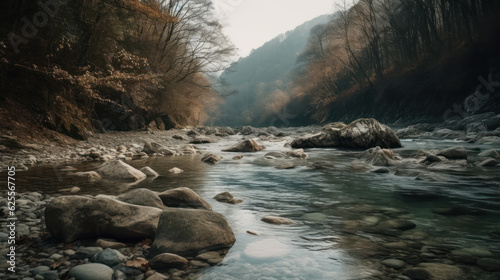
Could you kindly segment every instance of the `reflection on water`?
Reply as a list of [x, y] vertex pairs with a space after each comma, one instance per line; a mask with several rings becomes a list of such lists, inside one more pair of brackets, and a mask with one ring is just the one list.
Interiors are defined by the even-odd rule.
[[[219, 151], [230, 145], [226, 143], [199, 146], [222, 155], [226, 161], [213, 165], [201, 163], [201, 156], [154, 158], [130, 162], [135, 167], [150, 166], [162, 176], [154, 180], [146, 180], [132, 186], [129, 181], [104, 180], [94, 183], [89, 183], [66, 176], [59, 171], [62, 167], [38, 166], [18, 175], [18, 186], [24, 191], [38, 190], [49, 193], [56, 193], [61, 189], [76, 186], [81, 188], [81, 194], [119, 194], [131, 188], [147, 188], [157, 191], [180, 187], [190, 187], [212, 205], [215, 211], [222, 213], [228, 220], [235, 233], [237, 241], [222, 264], [206, 270], [202, 279], [359, 279], [374, 274], [369, 259], [374, 257], [379, 248], [377, 236], [356, 231], [357, 225], [383, 218], [406, 218], [417, 224], [417, 229], [426, 233], [429, 240], [466, 247], [483, 247], [497, 254], [500, 250], [500, 243], [494, 232], [498, 232], [498, 216], [500, 209], [499, 175], [496, 169], [471, 168], [464, 170], [447, 170], [438, 172], [449, 179], [444, 182], [417, 181], [413, 176], [395, 176], [393, 169], [390, 174], [378, 174], [350, 171], [349, 166], [359, 153], [332, 149], [320, 150], [316, 149], [308, 150], [309, 158], [292, 160], [296, 167], [292, 169], [280, 170], [274, 168], [277, 162], [262, 160], [263, 155], [270, 151], [287, 151], [283, 146], [284, 142], [266, 143], [267, 151], [246, 155], [241, 161], [229, 160], [235, 155]], [[444, 207], [451, 204], [465, 205], [486, 212], [480, 216], [443, 216], [432, 213], [431, 208]], [[405, 156], [414, 155], [419, 149], [442, 148], [457, 145], [451, 142], [405, 141], [405, 148], [396, 151]], [[231, 205], [217, 202], [213, 198], [217, 193], [228, 191], [245, 201], [240, 205]], [[265, 215], [281, 216], [295, 220], [297, 225], [272, 225], [259, 221]], [[307, 166], [314, 161], [329, 161], [335, 165], [334, 170], [313, 170]], [[74, 167], [80, 170], [94, 170], [98, 164], [83, 164]], [[184, 172], [180, 174], [172, 174], [167, 171], [174, 167], [182, 168]], [[470, 150], [473, 158], [476, 153], [469, 144], [461, 143]], [[249, 230], [260, 236], [248, 235]]]

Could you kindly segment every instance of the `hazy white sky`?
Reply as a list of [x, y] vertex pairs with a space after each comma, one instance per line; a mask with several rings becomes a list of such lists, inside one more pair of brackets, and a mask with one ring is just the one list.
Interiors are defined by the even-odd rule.
[[243, 56], [247, 56], [251, 50], [259, 47], [276, 36], [289, 30], [293, 29], [299, 25], [320, 15], [333, 13], [335, 6], [335, 2], [342, 2], [338, 0], [213, 0], [218, 14], [222, 22], [226, 26], [225, 32], [230, 38], [239, 50], [239, 55]]

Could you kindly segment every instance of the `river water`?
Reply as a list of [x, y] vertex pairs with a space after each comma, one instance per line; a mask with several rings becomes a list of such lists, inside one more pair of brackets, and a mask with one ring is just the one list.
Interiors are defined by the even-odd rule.
[[[224, 214], [235, 234], [237, 240], [222, 264], [205, 270], [201, 279], [360, 279], [373, 277], [382, 271], [379, 262], [388, 256], [379, 253], [380, 244], [412, 239], [412, 235], [424, 234], [425, 241], [458, 247], [477, 247], [487, 249], [496, 255], [500, 255], [500, 224], [498, 219], [500, 212], [500, 174], [497, 168], [455, 168], [431, 171], [445, 179], [439, 182], [419, 181], [413, 176], [396, 176], [394, 167], [389, 174], [377, 174], [366, 171], [353, 170], [350, 165], [361, 152], [335, 149], [315, 149], [305, 150], [309, 157], [305, 159], [284, 160], [296, 164], [294, 169], [275, 169], [278, 160], [264, 160], [263, 155], [271, 151], [289, 151], [284, 145], [288, 139], [281, 142], [263, 142], [267, 147], [266, 151], [244, 155], [243, 160], [237, 161], [231, 159], [235, 154], [220, 152], [240, 140], [240, 136], [233, 136], [230, 140], [214, 144], [198, 145], [200, 149], [214, 152], [225, 157], [223, 161], [214, 165], [202, 163], [200, 155], [181, 157], [160, 157], [128, 162], [135, 167], [149, 166], [162, 175], [154, 180], [147, 180], [134, 185], [127, 182], [104, 180], [94, 183], [74, 181], [59, 170], [63, 167], [36, 166], [25, 172], [19, 173], [17, 185], [24, 190], [57, 193], [60, 189], [76, 186], [82, 188], [80, 194], [118, 194], [134, 188], [147, 188], [158, 191], [181, 187], [190, 187], [213, 206], [214, 211]], [[356, 226], [374, 218], [382, 220], [390, 218], [402, 218], [414, 222], [418, 227], [405, 236], [383, 236], [361, 230]], [[404, 148], [393, 150], [406, 158], [412, 156], [420, 149], [444, 148], [463, 144], [469, 152], [469, 159], [473, 161], [480, 150], [493, 148], [452, 141], [405, 140]], [[482, 211], [483, 215], [447, 216], [433, 214], [432, 208], [453, 205], [462, 205]], [[212, 198], [225, 190], [244, 200], [242, 204], [234, 205], [219, 203]], [[266, 215], [282, 216], [296, 221], [297, 225], [271, 225], [259, 220]], [[308, 167], [316, 161], [327, 161], [334, 164], [334, 170], [318, 170]], [[76, 165], [79, 170], [94, 170], [98, 163]], [[182, 168], [185, 173], [174, 175], [167, 171], [174, 167]], [[487, 273], [472, 279], [492, 279]], [[259, 236], [249, 235], [247, 231], [257, 232]]]

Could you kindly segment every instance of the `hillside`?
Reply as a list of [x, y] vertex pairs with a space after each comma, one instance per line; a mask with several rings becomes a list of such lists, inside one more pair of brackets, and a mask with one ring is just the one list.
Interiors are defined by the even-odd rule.
[[234, 126], [248, 124], [263, 125], [263, 121], [273, 116], [274, 109], [269, 106], [273, 101], [280, 103], [281, 99], [286, 97], [283, 93], [291, 80], [291, 72], [295, 67], [298, 56], [306, 47], [311, 29], [316, 25], [326, 23], [329, 19], [329, 15], [323, 15], [305, 23], [292, 30], [278, 36], [252, 52], [248, 57], [241, 58], [221, 75], [221, 79], [230, 85], [228, 91], [235, 93], [225, 99], [225, 104], [221, 106], [221, 116], [215, 123]]

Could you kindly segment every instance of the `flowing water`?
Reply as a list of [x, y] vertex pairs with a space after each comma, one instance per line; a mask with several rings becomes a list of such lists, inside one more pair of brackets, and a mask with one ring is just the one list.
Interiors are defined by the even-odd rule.
[[[500, 211], [500, 175], [497, 168], [485, 168], [473, 167], [432, 171], [446, 179], [440, 182], [419, 181], [413, 176], [396, 176], [393, 168], [389, 174], [377, 174], [365, 171], [351, 170], [350, 165], [361, 152], [332, 149], [315, 149], [305, 150], [310, 158], [289, 160], [295, 164], [295, 169], [274, 169], [277, 160], [264, 160], [263, 155], [271, 151], [288, 151], [283, 142], [263, 142], [268, 147], [266, 151], [248, 154], [240, 161], [231, 160], [234, 154], [219, 152], [241, 139], [235, 135], [229, 140], [215, 144], [199, 145], [201, 149], [214, 152], [225, 157], [223, 161], [214, 165], [202, 163], [199, 156], [150, 158], [128, 162], [135, 167], [150, 166], [162, 176], [135, 184], [105, 180], [94, 183], [72, 180], [59, 171], [63, 167], [36, 166], [18, 176], [18, 189], [54, 193], [63, 188], [78, 186], [82, 189], [81, 194], [118, 194], [133, 188], [147, 188], [157, 191], [180, 187], [190, 187], [213, 206], [214, 210], [223, 214], [233, 229], [237, 240], [222, 264], [205, 270], [201, 279], [362, 279], [376, 273], [376, 265], [384, 258], [370, 252], [380, 247], [373, 244], [398, 241], [401, 237], [385, 237], [355, 229], [361, 221], [373, 219], [404, 218], [417, 224], [417, 229], [428, 234], [426, 240], [458, 247], [479, 247], [487, 249], [498, 256], [500, 252], [500, 225], [498, 218]], [[393, 150], [405, 157], [413, 155], [420, 149], [443, 148], [459, 145], [467, 147], [473, 161], [479, 150], [491, 148], [462, 143], [425, 140], [403, 141], [404, 148]], [[483, 215], [471, 216], [445, 216], [434, 214], [431, 209], [437, 207], [445, 207], [451, 204], [465, 205], [474, 209], [484, 211]], [[213, 199], [215, 195], [228, 190], [236, 197], [242, 198], [244, 202], [237, 205], [219, 203]], [[271, 225], [259, 220], [266, 215], [282, 216], [296, 221], [297, 225]], [[310, 168], [310, 163], [327, 160], [335, 165], [334, 170], [318, 170]], [[97, 163], [76, 165], [79, 170], [94, 170]], [[174, 167], [182, 168], [185, 173], [174, 175], [167, 171]], [[257, 232], [259, 236], [250, 235], [247, 231]]]

